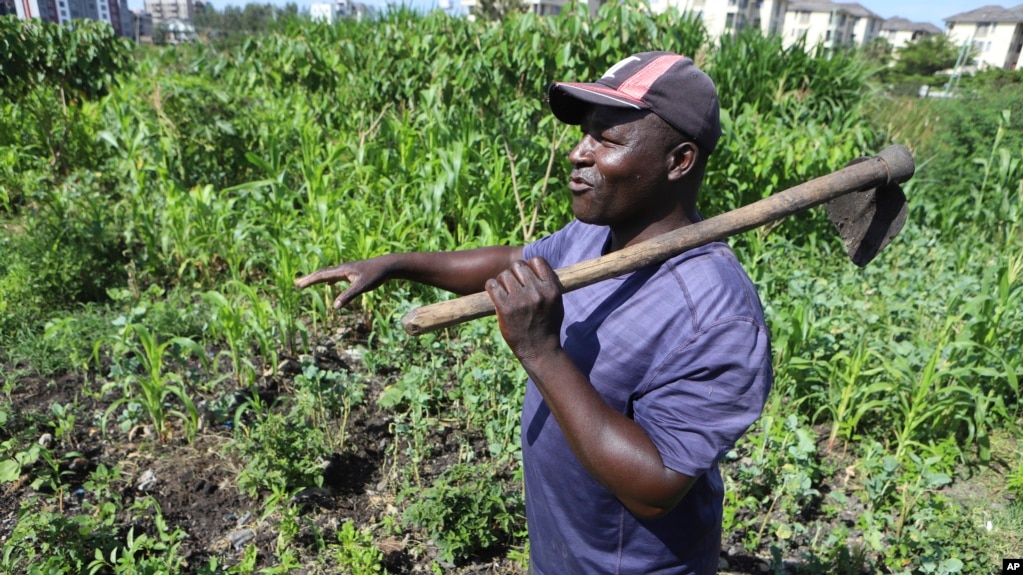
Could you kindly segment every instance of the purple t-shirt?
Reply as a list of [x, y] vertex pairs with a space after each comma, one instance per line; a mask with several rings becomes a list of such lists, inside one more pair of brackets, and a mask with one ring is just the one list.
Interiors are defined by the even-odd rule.
[[[755, 288], [727, 245], [714, 243], [688, 251], [664, 263], [564, 294], [565, 320], [562, 327], [562, 346], [608, 404], [633, 419], [648, 433], [667, 467], [698, 479], [690, 491], [670, 513], [656, 520], [639, 520], [581, 466], [531, 379], [527, 384], [522, 421], [522, 440], [531, 561], [535, 575], [594, 574], [715, 574], [720, 551], [723, 486], [717, 463], [761, 413], [772, 379], [769, 335]], [[609, 243], [609, 228], [573, 221], [560, 231], [525, 247], [525, 259], [541, 255], [556, 269], [603, 255]]]

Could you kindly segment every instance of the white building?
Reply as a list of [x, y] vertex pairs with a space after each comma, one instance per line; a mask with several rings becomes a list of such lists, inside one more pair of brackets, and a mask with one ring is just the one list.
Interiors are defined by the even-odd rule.
[[761, 0], [757, 2], [760, 6], [757, 25], [765, 35], [782, 35], [786, 12], [790, 3], [789, 0]]
[[851, 24], [852, 34], [849, 40], [849, 44], [856, 46], [865, 46], [878, 37], [882, 27], [884, 19], [857, 3], [840, 3], [839, 6], [846, 10], [852, 20]]
[[334, 23], [334, 12], [333, 5], [329, 3], [314, 3], [309, 5], [310, 17], [313, 21], [322, 21], [328, 23]]
[[651, 10], [658, 13], [666, 11], [671, 7], [675, 7], [680, 11], [699, 14], [710, 36], [715, 37], [752, 27], [758, 25], [760, 20], [760, 5], [756, 0], [650, 0]]
[[928, 23], [911, 22], [907, 19], [896, 16], [885, 20], [880, 32], [879, 37], [883, 38], [893, 49], [898, 49], [923, 37], [940, 34], [942, 34], [942, 30], [932, 24]]
[[154, 25], [158, 25], [162, 23], [174, 20], [185, 22], [189, 22], [194, 17], [196, 9], [194, 0], [145, 0], [144, 5], [146, 12], [152, 15]]
[[1020, 63], [1020, 55], [1023, 48], [1023, 4], [1008, 9], [997, 6], [985, 6], [971, 11], [958, 14], [945, 19], [947, 28], [946, 33], [953, 44], [959, 46], [968, 45], [975, 50], [977, 67], [994, 67], [1009, 70], [1016, 70]]
[[807, 48], [811, 49], [819, 44], [827, 48], [835, 48], [843, 46], [864, 46], [879, 34], [883, 20], [877, 15], [856, 3], [841, 3], [822, 0], [802, 0], [790, 2], [785, 16], [783, 38], [784, 45], [790, 46], [804, 37]]
[[376, 10], [371, 6], [359, 2], [355, 2], [348, 0], [337, 0], [330, 3], [315, 3], [310, 5], [310, 16], [312, 20], [332, 23], [343, 18], [352, 18], [358, 20], [365, 18], [372, 18], [376, 16]]

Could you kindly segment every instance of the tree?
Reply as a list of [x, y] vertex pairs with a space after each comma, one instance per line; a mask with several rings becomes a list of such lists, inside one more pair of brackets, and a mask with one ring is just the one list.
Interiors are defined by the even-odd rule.
[[117, 83], [119, 76], [134, 69], [131, 41], [118, 37], [109, 23], [93, 20], [76, 20], [73, 28], [37, 20], [21, 20], [11, 17], [0, 17], [0, 97], [11, 101], [25, 104], [37, 121], [33, 128], [41, 144], [47, 147], [53, 164], [59, 172], [63, 166], [62, 158], [71, 128], [77, 119], [82, 101], [101, 98]]
[[230, 5], [219, 11], [209, 4], [193, 18], [193, 22], [200, 36], [215, 39], [220, 45], [233, 45], [241, 43], [246, 37], [267, 33], [285, 28], [288, 23], [300, 17], [297, 4], [290, 2], [282, 6], [267, 4], [248, 3], [241, 7]]
[[891, 62], [893, 55], [893, 47], [885, 38], [878, 37], [873, 39], [862, 49], [862, 53], [865, 59], [870, 63], [879, 67], [886, 66]]
[[523, 0], [479, 0], [476, 11], [473, 13], [478, 17], [483, 19], [500, 21], [515, 13], [523, 13], [527, 10], [527, 6]]
[[932, 76], [942, 70], [946, 70], [954, 67], [958, 58], [958, 49], [945, 34], [934, 34], [922, 37], [899, 48], [895, 52], [896, 63], [892, 70], [897, 74], [904, 76]]

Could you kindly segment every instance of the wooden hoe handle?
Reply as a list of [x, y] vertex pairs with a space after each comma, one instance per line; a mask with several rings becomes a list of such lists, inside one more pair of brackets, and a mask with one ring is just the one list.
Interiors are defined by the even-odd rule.
[[[829, 174], [798, 185], [753, 203], [694, 224], [680, 228], [618, 251], [556, 270], [565, 292], [577, 289], [667, 260], [687, 250], [743, 232], [808, 209], [849, 193], [905, 182], [913, 175], [915, 169], [912, 155], [905, 147], [894, 145], [882, 150], [879, 154]], [[487, 292], [473, 294], [413, 309], [402, 320], [408, 334], [419, 335], [492, 314], [496, 311]]]

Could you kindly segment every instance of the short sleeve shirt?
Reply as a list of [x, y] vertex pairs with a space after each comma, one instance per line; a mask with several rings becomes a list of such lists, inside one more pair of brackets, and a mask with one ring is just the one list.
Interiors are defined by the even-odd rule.
[[[717, 462], [760, 415], [772, 380], [769, 337], [757, 292], [728, 245], [713, 242], [656, 265], [565, 294], [561, 343], [575, 364], [610, 406], [636, 421], [651, 438], [667, 467], [697, 479], [693, 487], [674, 509], [656, 520], [639, 520], [581, 466], [531, 379], [527, 384], [522, 420], [522, 441], [531, 562], [535, 575], [589, 574], [715, 574], [720, 550], [723, 488]], [[574, 221], [560, 231], [525, 247], [524, 258], [542, 256], [556, 269], [603, 255], [610, 241], [610, 229]]]

